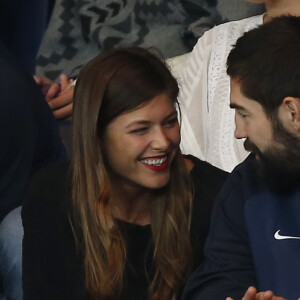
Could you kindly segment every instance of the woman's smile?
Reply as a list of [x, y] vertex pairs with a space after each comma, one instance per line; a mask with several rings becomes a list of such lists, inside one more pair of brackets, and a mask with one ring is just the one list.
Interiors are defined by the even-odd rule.
[[153, 171], [158, 172], [165, 170], [168, 167], [169, 163], [168, 155], [161, 155], [159, 156], [146, 158], [140, 160], [144, 165], [146, 167]]

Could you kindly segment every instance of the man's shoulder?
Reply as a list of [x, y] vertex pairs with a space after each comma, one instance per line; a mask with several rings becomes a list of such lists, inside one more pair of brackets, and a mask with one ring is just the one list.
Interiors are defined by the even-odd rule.
[[[195, 59], [199, 59], [199, 53], [197, 52], [206, 53], [209, 55], [213, 51], [220, 51], [224, 54], [225, 50], [221, 47], [228, 47], [227, 51], [235, 44], [236, 40], [246, 32], [262, 24], [263, 22], [263, 15], [254, 16], [240, 20], [227, 22], [217, 25], [212, 28], [204, 33], [202, 37], [199, 38], [192, 52], [191, 57]], [[224, 57], [227, 57], [226, 52]]]
[[252, 176], [250, 175], [257, 172], [258, 165], [254, 154], [251, 153], [246, 159], [235, 167], [231, 173], [231, 174], [235, 174], [238, 176]]
[[255, 156], [251, 153], [244, 161], [237, 166], [227, 178], [224, 185], [220, 196], [223, 198], [230, 197], [234, 194], [239, 194], [242, 198], [246, 200], [250, 195], [257, 192], [261, 187], [262, 182], [259, 177], [259, 173], [258, 166]]
[[246, 18], [239, 20], [227, 22], [220, 24], [212, 28], [211, 31], [222, 30], [227, 30], [233, 28], [240, 28], [240, 30], [245, 31], [250, 24], [251, 27], [251, 25], [255, 26], [262, 24], [263, 20], [263, 15], [258, 15], [247, 18]]
[[219, 45], [227, 42], [231, 43], [235, 43], [236, 39], [243, 35], [245, 31], [246, 32], [262, 24], [263, 22], [263, 15], [259, 15], [239, 20], [227, 22], [217, 25], [205, 32], [203, 36], [199, 38], [197, 45], [201, 45], [200, 40], [202, 43], [210, 45], [210, 44], [214, 45], [216, 43]]

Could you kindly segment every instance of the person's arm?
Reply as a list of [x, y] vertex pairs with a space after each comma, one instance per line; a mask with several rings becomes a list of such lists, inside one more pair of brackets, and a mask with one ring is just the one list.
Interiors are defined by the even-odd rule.
[[229, 176], [224, 186], [219, 193], [213, 213], [209, 235], [205, 247], [205, 261], [204, 265], [196, 270], [188, 281], [183, 293], [182, 299], [187, 300], [205, 299], [216, 300], [223, 300], [227, 297], [232, 297], [237, 300], [241, 299], [247, 289], [251, 285], [256, 285], [256, 279], [251, 250], [248, 239], [247, 231], [244, 216], [244, 212], [245, 196], [242, 188], [244, 183], [238, 170]]
[[0, 130], [0, 139], [1, 143], [0, 150], [0, 222], [9, 211], [22, 204], [24, 193], [32, 174], [43, 165], [65, 159], [67, 155], [62, 141], [59, 135], [55, 120], [39, 89], [30, 75], [23, 71], [4, 46], [0, 43], [0, 87], [1, 107]]

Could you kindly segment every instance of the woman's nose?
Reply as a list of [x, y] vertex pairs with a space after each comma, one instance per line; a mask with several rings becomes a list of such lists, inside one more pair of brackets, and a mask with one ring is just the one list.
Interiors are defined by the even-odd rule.
[[170, 145], [170, 141], [163, 128], [158, 128], [153, 135], [153, 139], [152, 144], [153, 149], [160, 150], [164, 150], [168, 149]]

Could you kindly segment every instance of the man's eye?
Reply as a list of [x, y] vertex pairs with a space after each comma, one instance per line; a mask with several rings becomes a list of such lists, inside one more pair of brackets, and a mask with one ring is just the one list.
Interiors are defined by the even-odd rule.
[[149, 127], [141, 127], [143, 128], [138, 128], [131, 131], [129, 132], [133, 134], [141, 135], [147, 132], [148, 128]]
[[165, 127], [171, 127], [175, 126], [178, 122], [178, 120], [176, 116], [175, 118], [173, 118], [169, 120], [167, 120], [164, 124]]
[[237, 111], [238, 115], [242, 118], [246, 118], [247, 116], [247, 115], [242, 113], [239, 111]]

